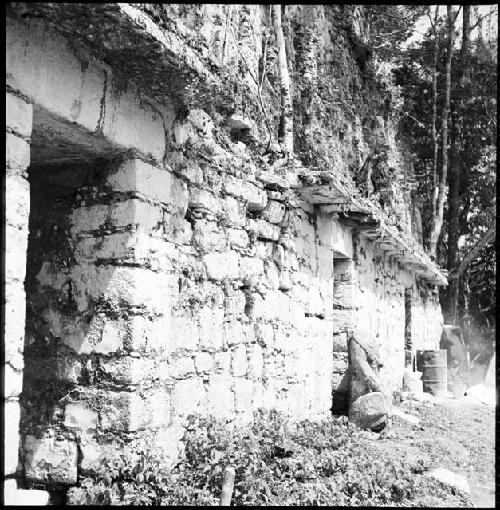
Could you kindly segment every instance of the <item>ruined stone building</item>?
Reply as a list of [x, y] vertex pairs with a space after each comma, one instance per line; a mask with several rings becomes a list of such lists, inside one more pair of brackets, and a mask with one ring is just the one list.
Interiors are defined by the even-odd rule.
[[[6, 84], [5, 425], [5, 475], [25, 485], [55, 487], [72, 485], [102, 455], [145, 440], [174, 458], [187, 414], [206, 413], [247, 422], [257, 408], [274, 408], [299, 418], [324, 416], [332, 412], [332, 398], [347, 368], [347, 334], [368, 335], [385, 363], [379, 374], [389, 391], [401, 387], [403, 370], [417, 348], [438, 348], [443, 321], [437, 293], [447, 278], [422, 249], [417, 197], [407, 185], [412, 179], [412, 164], [395, 115], [395, 99], [384, 63], [365, 50], [370, 31], [360, 6], [288, 6], [284, 22], [294, 110], [294, 156], [287, 159], [281, 156], [277, 138], [280, 110], [276, 44], [268, 6], [14, 3], [7, 8]], [[387, 177], [376, 181], [377, 170]]]

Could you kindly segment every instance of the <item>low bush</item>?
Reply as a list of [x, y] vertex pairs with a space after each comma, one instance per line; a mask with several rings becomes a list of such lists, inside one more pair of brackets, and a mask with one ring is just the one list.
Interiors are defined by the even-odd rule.
[[[191, 416], [184, 438], [185, 448], [184, 458], [170, 470], [151, 452], [142, 452], [134, 458], [123, 455], [116, 461], [103, 460], [99, 469], [83, 480], [78, 488], [71, 489], [68, 496], [68, 504], [218, 505], [224, 468], [229, 465], [235, 466], [236, 474], [232, 504], [237, 505], [404, 505], [430, 505], [449, 500], [450, 492], [437, 482], [421, 475], [428, 467], [424, 459], [408, 458], [403, 454], [398, 458], [382, 456], [374, 444], [379, 436], [370, 432], [364, 432], [347, 423], [346, 417], [332, 417], [319, 422], [307, 421], [292, 423], [275, 411], [255, 413], [253, 426], [239, 427], [210, 418]], [[465, 502], [457, 496], [453, 502], [455, 506]]]

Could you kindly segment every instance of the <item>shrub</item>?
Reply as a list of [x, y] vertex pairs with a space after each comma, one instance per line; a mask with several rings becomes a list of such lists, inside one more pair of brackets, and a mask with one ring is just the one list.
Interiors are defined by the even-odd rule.
[[421, 475], [428, 467], [424, 459], [415, 458], [384, 456], [373, 444], [377, 434], [362, 431], [347, 423], [346, 417], [331, 417], [319, 422], [305, 421], [293, 423], [275, 411], [255, 413], [253, 426], [240, 427], [208, 417], [191, 416], [184, 436], [185, 450], [184, 458], [170, 470], [149, 450], [134, 457], [123, 455], [115, 461], [104, 460], [98, 470], [82, 481], [80, 487], [70, 490], [68, 502], [72, 504], [217, 505], [219, 501], [224, 467], [234, 465], [236, 473], [233, 497], [233, 505], [415, 505], [422, 501], [432, 505], [431, 493], [436, 495], [435, 503], [444, 501], [449, 495], [440, 484]]

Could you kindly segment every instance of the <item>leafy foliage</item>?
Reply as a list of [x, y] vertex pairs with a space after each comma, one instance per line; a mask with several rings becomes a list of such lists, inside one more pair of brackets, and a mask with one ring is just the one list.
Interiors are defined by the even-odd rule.
[[191, 416], [184, 439], [185, 445], [184, 459], [169, 471], [152, 452], [142, 452], [136, 460], [123, 456], [116, 462], [104, 461], [96, 472], [82, 481], [81, 486], [70, 491], [69, 504], [173, 504], [218, 505], [224, 468], [229, 465], [234, 466], [236, 471], [233, 499], [233, 505], [412, 505], [429, 501], [429, 492], [435, 496], [433, 502], [446, 500], [448, 494], [441, 484], [421, 475], [429, 468], [425, 459], [400, 455], [396, 458], [382, 456], [373, 445], [376, 434], [362, 431], [347, 423], [346, 417], [333, 417], [319, 421], [292, 422], [275, 411], [267, 412], [261, 411], [255, 414], [253, 426], [241, 427], [208, 417]]

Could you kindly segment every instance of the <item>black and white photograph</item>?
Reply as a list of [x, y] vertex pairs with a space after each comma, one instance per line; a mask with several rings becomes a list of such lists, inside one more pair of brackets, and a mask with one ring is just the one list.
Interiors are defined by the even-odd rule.
[[496, 245], [498, 4], [254, 4], [6, 2], [5, 7], [6, 51], [6, 166], [3, 175], [3, 290], [1, 504], [8, 506], [274, 506], [495, 508], [496, 360]]

